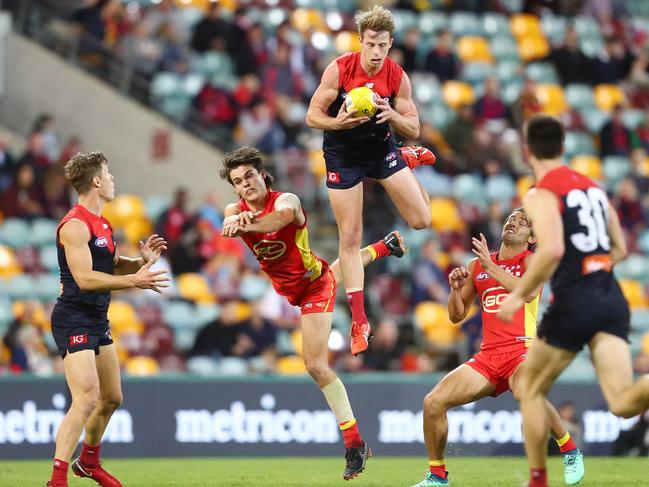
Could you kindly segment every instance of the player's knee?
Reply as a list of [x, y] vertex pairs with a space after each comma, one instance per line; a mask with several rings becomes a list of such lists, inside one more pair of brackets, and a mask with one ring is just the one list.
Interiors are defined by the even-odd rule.
[[121, 405], [123, 401], [123, 396], [121, 392], [118, 394], [112, 394], [103, 398], [101, 402], [102, 408], [106, 411], [112, 412], [118, 409]]
[[73, 404], [76, 408], [84, 417], [88, 417], [98, 405], [100, 402], [99, 390], [95, 388], [89, 388], [76, 395], [73, 399]]
[[305, 364], [307, 371], [312, 378], [317, 381], [324, 378], [328, 372], [329, 368], [328, 364], [320, 360], [314, 361], [306, 360]]
[[612, 401], [609, 405], [610, 411], [615, 415], [626, 419], [630, 418], [634, 416], [640, 412], [633, 408], [628, 404], [620, 399]]
[[436, 416], [440, 414], [445, 414], [447, 410], [446, 401], [444, 401], [442, 396], [434, 390], [427, 394], [424, 400], [424, 414], [428, 416]]
[[362, 229], [360, 225], [358, 226], [344, 227], [339, 229], [339, 234], [340, 246], [341, 250], [352, 250], [357, 253], [362, 239]]

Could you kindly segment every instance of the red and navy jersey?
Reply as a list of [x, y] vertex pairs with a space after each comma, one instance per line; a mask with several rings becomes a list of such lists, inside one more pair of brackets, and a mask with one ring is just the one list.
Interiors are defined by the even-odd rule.
[[[391, 59], [386, 57], [382, 67], [376, 75], [370, 76], [364, 71], [361, 64], [359, 51], [340, 56], [336, 59], [339, 74], [338, 87], [338, 96], [328, 108], [328, 116], [336, 117], [349, 91], [358, 87], [368, 87], [379, 96], [388, 100], [391, 105], [399, 90], [403, 74], [403, 69]], [[352, 129], [331, 131], [324, 131], [323, 150], [326, 156], [355, 160], [368, 160], [383, 157], [391, 150], [395, 143], [389, 123], [377, 124], [373, 117], [370, 121]]]
[[87, 313], [101, 315], [106, 313], [110, 303], [111, 291], [82, 291], [76, 283], [68, 265], [64, 248], [59, 238], [59, 232], [62, 226], [71, 219], [80, 220], [87, 225], [90, 234], [88, 245], [92, 258], [92, 270], [109, 274], [114, 274], [114, 261], [116, 248], [111, 225], [105, 218], [94, 214], [84, 207], [77, 204], [63, 217], [58, 226], [56, 235], [59, 267], [62, 292], [58, 299], [60, 303], [73, 306]]
[[[519, 309], [515, 314], [511, 323], [501, 320], [498, 316], [501, 303], [509, 293], [498, 281], [485, 271], [479, 260], [476, 259], [471, 276], [482, 307], [482, 331], [483, 337], [480, 351], [496, 351], [500, 353], [507, 353], [514, 350], [527, 347], [536, 333], [539, 296]], [[533, 252], [526, 250], [507, 260], [498, 260], [498, 251], [491, 254], [491, 260], [504, 270], [517, 277], [521, 277], [525, 271], [525, 259]]]
[[[291, 304], [296, 305], [300, 304], [300, 298], [313, 282], [326, 272], [328, 266], [327, 262], [314, 254], [309, 247], [308, 232], [306, 224], [306, 213], [303, 209], [305, 220], [303, 226], [290, 223], [278, 231], [265, 233], [252, 232], [240, 234], [242, 239], [255, 255], [262, 269], [270, 278], [277, 293], [287, 298]], [[266, 204], [260, 216], [261, 217], [273, 211], [275, 202], [282, 192], [269, 191]], [[248, 211], [252, 210], [242, 198], [238, 203], [242, 211]]]
[[561, 166], [547, 173], [536, 187], [548, 190], [555, 194], [559, 201], [563, 224], [565, 252], [551, 280], [551, 286], [554, 294], [576, 291], [585, 286], [589, 288], [598, 287], [609, 290], [612, 278], [612, 262], [610, 254], [611, 245], [608, 225], [609, 217], [609, 201], [605, 191], [590, 179], [565, 166]]

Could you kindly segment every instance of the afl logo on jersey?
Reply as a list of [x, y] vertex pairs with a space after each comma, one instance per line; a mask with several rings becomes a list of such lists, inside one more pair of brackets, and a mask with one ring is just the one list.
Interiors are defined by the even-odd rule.
[[286, 244], [282, 241], [278, 241], [262, 240], [254, 245], [253, 249], [255, 253], [260, 259], [270, 261], [278, 259], [283, 256], [286, 252]]
[[486, 289], [482, 295], [482, 303], [483, 311], [487, 313], [497, 313], [500, 309], [501, 304], [508, 295], [507, 291], [501, 286]]
[[98, 247], [107, 247], [108, 245], [108, 241], [106, 237], [98, 237], [95, 241], [95, 246]]

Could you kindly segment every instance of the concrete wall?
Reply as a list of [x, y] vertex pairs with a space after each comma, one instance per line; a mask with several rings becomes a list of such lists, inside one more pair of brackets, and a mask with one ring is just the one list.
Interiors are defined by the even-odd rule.
[[[27, 135], [34, 120], [40, 112], [55, 114], [58, 130], [63, 138], [73, 134], [80, 135], [85, 150], [98, 150], [107, 153], [119, 192], [135, 193], [144, 196], [153, 194], [170, 195], [177, 186], [182, 185], [190, 190], [192, 204], [197, 204], [208, 191], [219, 191], [225, 204], [234, 198], [229, 186], [218, 178], [217, 170], [222, 154], [199, 139], [173, 126], [166, 119], [121, 95], [108, 85], [69, 65], [55, 55], [24, 37], [11, 33], [7, 40], [6, 90], [0, 105], [0, 124], [20, 134]], [[169, 158], [156, 161], [152, 155], [154, 133], [161, 130], [169, 132], [170, 148]]]

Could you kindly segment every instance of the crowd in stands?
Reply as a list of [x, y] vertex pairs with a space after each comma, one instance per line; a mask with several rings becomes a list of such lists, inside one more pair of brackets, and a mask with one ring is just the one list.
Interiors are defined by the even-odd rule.
[[[419, 232], [403, 231], [412, 250], [403, 260], [389, 259], [367, 269], [368, 307], [377, 329], [369, 352], [358, 358], [346, 353], [349, 318], [344, 302], [337, 305], [330, 347], [336, 368], [346, 371], [383, 370], [418, 372], [450, 369], [469, 356], [480, 340], [480, 313], [474, 312], [462, 327], [451, 327], [446, 312], [449, 270], [471, 259], [470, 237], [482, 232], [496, 250], [504, 220], [533, 182], [524, 161], [520, 133], [523, 122], [532, 113], [544, 111], [560, 116], [567, 127], [566, 162], [605, 185], [619, 213], [633, 255], [616, 269], [633, 309], [633, 348], [637, 372], [649, 372], [649, 246], [649, 12], [642, 1], [585, 0], [581, 2], [515, 1], [413, 1], [384, 2], [395, 9], [398, 30], [391, 56], [409, 72], [423, 127], [417, 143], [431, 148], [439, 157], [435, 168], [418, 168], [416, 174], [431, 196], [432, 229]], [[318, 2], [273, 2], [197, 2], [100, 0], [88, 2], [66, 2], [66, 19], [79, 28], [80, 52], [86, 62], [97, 62], [91, 37], [130, 62], [150, 83], [149, 103], [178, 122], [196, 121], [204, 137], [224, 148], [242, 144], [260, 146], [280, 175], [278, 186], [300, 192], [317, 222], [333, 224], [324, 193], [321, 134], [304, 126], [306, 108], [323, 68], [339, 53], [358, 47], [353, 21], [353, 6], [341, 1], [336, 10], [320, 9]], [[297, 312], [274, 293], [248, 250], [236, 240], [222, 238], [219, 199], [212, 195], [197, 211], [187, 209], [186, 190], [180, 187], [171, 199], [123, 197], [128, 216], [109, 210], [125, 253], [136, 252], [136, 241], [152, 230], [166, 237], [171, 247], [160, 264], [173, 270], [174, 284], [169, 296], [161, 298], [143, 293], [116, 293], [111, 318], [126, 370], [135, 373], [188, 370], [199, 373], [302, 372]], [[21, 219], [35, 228], [42, 218], [59, 219], [71, 202], [69, 189], [61, 178], [61, 163], [83, 146], [76, 136], [62, 144], [53, 117], [44, 115], [36, 123], [24, 155], [16, 159], [0, 137], [0, 184], [5, 222]], [[5, 285], [15, 304], [0, 304], [0, 329], [8, 329], [0, 364], [11, 370], [50, 371], [58, 368], [46, 330], [49, 303], [23, 302], [10, 284]], [[41, 262], [51, 245], [8, 244], [0, 227], [0, 273], [9, 284], [20, 271], [55, 269]], [[377, 184], [366, 184], [365, 239], [370, 242], [402, 224]], [[286, 170], [289, 164], [304, 171]]]

